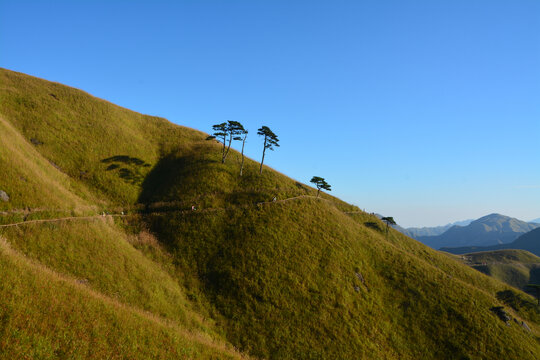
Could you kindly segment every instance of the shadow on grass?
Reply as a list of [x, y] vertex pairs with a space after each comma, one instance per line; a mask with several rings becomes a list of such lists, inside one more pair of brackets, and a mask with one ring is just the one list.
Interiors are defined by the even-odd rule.
[[527, 314], [531, 320], [536, 322], [540, 322], [540, 308], [537, 303], [532, 301], [519, 293], [512, 290], [505, 290], [497, 292], [496, 297], [506, 305], [518, 312]]
[[200, 178], [204, 175], [198, 173], [204, 172], [201, 169], [211, 164], [217, 164], [218, 162], [214, 160], [190, 156], [179, 157], [174, 155], [167, 155], [159, 160], [143, 180], [141, 193], [138, 199], [138, 203], [147, 204], [153, 202], [179, 200], [185, 195], [188, 190], [186, 187], [188, 179], [193, 183], [193, 177]]
[[144, 160], [126, 155], [117, 155], [101, 160], [101, 163], [106, 164], [110, 164], [106, 169], [106, 171], [117, 171], [119, 177], [125, 181], [129, 183], [137, 185], [142, 183], [144, 178], [143, 170], [152, 166], [144, 161]]
[[365, 226], [373, 229], [378, 231], [382, 231], [382, 230], [379, 225], [378, 223], [374, 222], [365, 222], [364, 224]]

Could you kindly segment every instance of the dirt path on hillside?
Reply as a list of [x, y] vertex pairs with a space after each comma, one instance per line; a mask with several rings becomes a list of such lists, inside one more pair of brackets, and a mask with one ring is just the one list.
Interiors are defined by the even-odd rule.
[[[224, 211], [230, 209], [246, 208], [264, 205], [282, 203], [288, 202], [305, 198], [311, 198], [329, 202], [333, 201], [311, 195], [301, 195], [299, 196], [272, 201], [261, 202], [253, 204], [232, 206], [231, 207], [199, 209], [194, 210], [188, 209], [174, 209], [167, 211], [153, 211], [147, 212], [143, 211], [132, 214], [100, 214], [88, 216], [75, 216], [47, 219], [40, 219], [24, 221], [0, 225], [0, 228], [12, 227], [21, 225], [43, 223], [48, 223], [75, 220], [86, 220], [103, 218], [124, 217], [142, 214], [157, 214], [169, 212], [190, 213], [203, 213], [219, 211]], [[363, 212], [361, 211], [354, 211], [352, 212], [342, 212], [346, 214]], [[18, 212], [21, 210], [13, 210], [10, 212]], [[163, 207], [165, 208], [167, 203], [163, 203]], [[44, 211], [44, 209], [39, 209], [39, 211]]]
[[91, 219], [111, 217], [120, 217], [128, 215], [116, 214], [110, 215], [104, 215], [82, 216], [76, 216], [59, 218], [49, 219], [42, 219], [32, 220], [20, 222], [1, 225], [0, 224], [0, 228], [11, 227], [21, 225], [31, 224], [36, 223], [57, 222], [61, 221], [78, 220]]
[[[123, 301], [99, 291], [69, 274], [60, 272], [55, 269], [51, 268], [34, 258], [29, 257], [25, 254], [12, 247], [8, 241], [0, 236], [0, 254], [17, 259], [22, 262], [25, 266], [39, 273], [48, 275], [52, 280], [70, 287], [77, 290], [94, 299], [112, 307], [143, 318], [151, 322], [172, 330], [190, 340], [197, 343], [205, 345], [213, 349], [231, 354], [231, 358], [248, 359], [250, 358], [240, 353], [234, 348], [223, 342], [209, 337], [206, 334], [195, 328], [189, 328], [181, 324], [176, 320], [167, 318]], [[75, 217], [76, 219], [87, 218], [104, 217], [101, 215], [88, 217]], [[108, 216], [116, 216], [114, 215], [105, 215]]]

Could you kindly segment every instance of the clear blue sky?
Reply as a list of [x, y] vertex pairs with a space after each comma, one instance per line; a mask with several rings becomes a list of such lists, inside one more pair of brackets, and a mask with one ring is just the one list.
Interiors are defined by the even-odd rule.
[[527, 220], [540, 217], [540, 0], [483, 0], [261, 1], [48, 1], [0, 0], [0, 66], [80, 88], [94, 95], [139, 112], [166, 117], [170, 121], [209, 132], [212, 125], [229, 119], [240, 121], [251, 130], [246, 153], [259, 160], [262, 143], [255, 135], [257, 128], [266, 124], [280, 137], [282, 147], [266, 157], [267, 164], [300, 181], [307, 182], [314, 175], [325, 177], [335, 190], [331, 193], [370, 211], [394, 217], [402, 226], [435, 225], [497, 212]]

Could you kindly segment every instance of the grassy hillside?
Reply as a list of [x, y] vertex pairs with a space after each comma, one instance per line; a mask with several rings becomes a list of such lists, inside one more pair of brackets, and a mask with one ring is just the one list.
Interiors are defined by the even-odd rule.
[[[205, 140], [206, 134], [123, 109], [75, 89], [5, 70], [0, 70], [0, 121], [2, 141], [0, 164], [11, 176], [0, 177], [0, 188], [10, 195], [9, 202], [0, 202], [1, 224], [22, 223], [14, 226], [1, 226], [0, 266], [0, 320], [3, 324], [0, 351], [7, 359], [19, 356], [50, 358], [239, 358], [234, 346], [247, 356], [276, 359], [336, 359], [340, 358], [435, 359], [535, 359], [540, 357], [540, 313], [533, 298], [393, 230], [386, 234], [382, 221], [326, 194], [317, 199], [315, 190], [267, 167], [259, 177], [257, 163], [248, 159], [243, 177], [238, 177], [240, 155], [233, 151], [226, 164], [221, 164], [218, 143]], [[508, 326], [490, 310], [493, 306], [504, 306], [511, 316], [528, 324], [530, 332], [514, 321]], [[100, 216], [104, 210], [115, 216]]]
[[7, 211], [14, 216], [18, 212], [11, 210], [29, 208], [43, 212], [66, 211], [82, 214], [88, 211], [95, 211], [97, 200], [91, 196], [85, 188], [58, 170], [31, 145], [10, 123], [0, 116], [0, 166], [2, 170], [2, 190], [8, 193], [10, 197], [10, 202], [0, 202], [0, 210]]
[[30, 260], [13, 249], [5, 240], [0, 238], [0, 267], [2, 274], [0, 285], [0, 359], [69, 359], [145, 359], [196, 358], [207, 359], [224, 358], [237, 359], [242, 358], [223, 342], [217, 341], [201, 332], [191, 331], [156, 315], [124, 304], [111, 297], [95, 291], [71, 277], [60, 274], [34, 260]]
[[501, 250], [471, 253], [455, 256], [466, 264], [481, 272], [522, 290], [527, 291], [526, 285], [531, 283], [540, 284], [540, 258], [529, 252], [524, 250], [508, 249], [510, 250]]
[[[410, 240], [393, 231], [388, 242], [383, 233], [360, 224], [327, 202], [310, 199], [301, 200], [250, 208], [186, 216], [154, 215], [151, 228], [160, 231], [162, 240], [175, 254], [186, 270], [191, 269], [210, 300], [225, 317], [229, 340], [257, 356], [277, 358], [370, 358], [375, 354], [382, 358], [458, 358], [462, 357], [497, 358], [502, 350], [507, 357], [530, 357], [538, 351], [538, 343], [517, 327], [508, 328], [488, 310], [497, 303], [497, 293], [506, 290], [504, 286], [454, 262], [432, 250], [422, 249]], [[505, 342], [521, 341], [524, 349], [507, 349]], [[402, 248], [399, 242], [410, 242], [411, 250]], [[472, 279], [479, 288], [472, 288], [468, 279]]]

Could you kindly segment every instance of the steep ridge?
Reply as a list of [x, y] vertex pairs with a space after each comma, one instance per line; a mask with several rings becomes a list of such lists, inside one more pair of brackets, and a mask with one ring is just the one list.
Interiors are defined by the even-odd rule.
[[475, 220], [466, 226], [453, 226], [445, 232], [437, 236], [423, 236], [417, 237], [418, 240], [431, 247], [437, 249], [444, 247], [481, 246], [510, 243], [521, 235], [538, 227], [539, 225], [524, 222], [514, 218], [498, 214], [491, 214]]
[[[22, 352], [52, 357], [75, 350], [74, 357], [113, 357], [144, 358], [154, 350], [158, 357], [239, 357], [230, 346], [259, 357], [279, 359], [316, 358], [380, 358], [399, 359], [510, 358], [533, 359], [540, 357], [540, 314], [531, 307], [511, 305], [508, 294], [522, 304], [534, 304], [534, 299], [390, 229], [387, 235], [379, 219], [326, 194], [317, 199], [315, 190], [268, 168], [258, 177], [258, 164], [248, 159], [243, 177], [238, 177], [239, 153], [233, 152], [225, 165], [219, 162], [219, 145], [206, 140], [204, 133], [170, 124], [162, 119], [133, 113], [74, 89], [0, 69], [0, 116], [16, 133], [27, 154], [18, 157], [34, 178], [37, 191], [47, 191], [51, 205], [38, 196], [28, 196], [18, 177], [0, 177], [0, 189], [7, 189], [11, 200], [0, 203], [2, 223], [14, 222], [13, 215], [47, 219], [72, 215], [77, 219], [0, 228], [7, 245], [1, 249], [0, 286], [0, 313], [4, 333], [0, 345], [0, 352], [10, 358]], [[513, 323], [509, 327], [488, 309], [505, 304], [510, 315], [530, 325], [531, 333]], [[3, 146], [15, 137], [2, 137], [3, 167], [15, 158], [16, 146]], [[141, 318], [141, 313], [156, 316], [172, 326], [168, 330]], [[74, 281], [50, 281], [51, 271]], [[105, 211], [125, 216], [87, 218]], [[54, 212], [33, 211], [39, 207], [61, 210]], [[41, 305], [55, 310], [37, 314]], [[27, 264], [42, 264], [28, 271]], [[48, 178], [60, 185], [46, 185]], [[66, 341], [54, 340], [63, 334]], [[97, 296], [89, 300], [88, 291]]]

